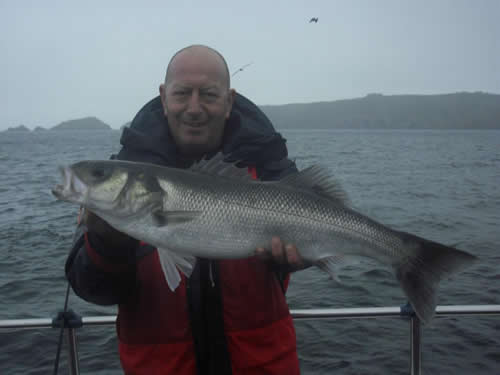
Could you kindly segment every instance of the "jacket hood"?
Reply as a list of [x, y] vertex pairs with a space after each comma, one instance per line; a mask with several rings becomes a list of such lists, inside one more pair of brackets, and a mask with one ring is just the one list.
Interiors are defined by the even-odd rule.
[[[222, 150], [230, 159], [242, 161], [242, 163], [259, 167], [267, 165], [273, 170], [273, 164], [287, 158], [286, 140], [276, 131], [268, 118], [255, 104], [240, 94], [236, 94], [231, 113], [225, 127]], [[161, 100], [159, 96], [146, 103], [137, 114], [129, 127], [124, 128], [120, 141], [123, 147], [118, 155], [118, 159], [150, 162], [164, 165], [175, 166], [178, 158], [175, 145], [169, 132], [167, 119], [164, 115]]]

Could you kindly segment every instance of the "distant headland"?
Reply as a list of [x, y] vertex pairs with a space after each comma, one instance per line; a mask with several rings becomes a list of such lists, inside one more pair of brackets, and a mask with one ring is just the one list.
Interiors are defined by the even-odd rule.
[[394, 95], [388, 96], [375, 93], [361, 98], [324, 102], [264, 106], [260, 107], [270, 119], [277, 129], [500, 129], [500, 95], [478, 92], [473, 93], [459, 93], [436, 95]]
[[111, 126], [107, 124], [95, 117], [86, 117], [84, 118], [65, 121], [49, 129], [49, 130], [54, 131], [81, 130], [112, 130]]
[[[359, 98], [324, 102], [302, 103], [279, 105], [263, 105], [259, 106], [278, 130], [287, 129], [500, 129], [500, 95], [480, 92], [469, 93], [468, 92], [436, 95], [386, 95], [375, 93]], [[95, 117], [87, 117], [62, 122], [50, 128], [37, 127], [33, 131], [105, 131], [114, 130], [111, 126]], [[30, 132], [29, 128], [23, 125], [5, 130], [9, 132]], [[131, 123], [127, 122], [120, 127], [120, 131]]]
[[20, 125], [16, 127], [10, 127], [4, 131], [8, 132], [28, 132], [31, 130], [25, 126], [21, 124], [22, 125]]
[[[104, 131], [113, 130], [111, 126], [105, 123], [99, 119], [95, 117], [84, 117], [86, 118], [75, 119], [62, 122], [50, 128], [46, 128], [38, 126], [33, 130], [34, 132], [51, 131]], [[8, 132], [28, 132], [31, 130], [24, 125], [20, 125], [16, 127], [11, 127], [4, 131]]]

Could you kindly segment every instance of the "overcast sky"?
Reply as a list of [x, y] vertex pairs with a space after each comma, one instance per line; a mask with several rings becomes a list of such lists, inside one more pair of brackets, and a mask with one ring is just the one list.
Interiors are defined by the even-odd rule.
[[[115, 128], [131, 120], [144, 103], [156, 96], [168, 62], [173, 53], [189, 44], [205, 44], [217, 49], [225, 56], [232, 73], [247, 64], [251, 64], [232, 78], [232, 87], [259, 105], [322, 101], [361, 97], [374, 92], [386, 94], [430, 94], [469, 91], [500, 92], [500, 0], [429, 0], [361, 1], [351, 0], [297, 1], [250, 0], [192, 1], [61, 1], [20, 1], [0, 0], [0, 44], [2, 53], [0, 61], [0, 130], [17, 125], [52, 127], [62, 121], [94, 115]], [[318, 23], [309, 23], [310, 17], [319, 17]]]

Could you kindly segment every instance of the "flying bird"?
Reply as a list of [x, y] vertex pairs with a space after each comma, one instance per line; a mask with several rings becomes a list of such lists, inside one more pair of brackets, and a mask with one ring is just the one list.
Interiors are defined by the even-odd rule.
[[318, 18], [316, 17], [314, 17], [310, 19], [309, 23], [315, 22], [316, 24], [318, 22]]
[[252, 62], [250, 63], [249, 63], [241, 67], [237, 70], [234, 72], [233, 73], [231, 76], [233, 76], [239, 72], [244, 70], [247, 67], [253, 64], [253, 62]]

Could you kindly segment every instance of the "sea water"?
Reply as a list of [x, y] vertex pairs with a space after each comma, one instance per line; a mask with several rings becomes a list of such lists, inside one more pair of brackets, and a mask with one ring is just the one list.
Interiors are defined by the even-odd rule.
[[[438, 305], [467, 304], [500, 304], [500, 131], [449, 130], [445, 131], [423, 130], [284, 130], [280, 131], [287, 141], [290, 156], [300, 169], [319, 163], [329, 169], [348, 194], [352, 205], [359, 211], [395, 229], [405, 231], [466, 250], [479, 257], [479, 261], [468, 269], [442, 282], [438, 297]], [[57, 166], [87, 159], [105, 159], [119, 150], [120, 131], [94, 132], [77, 131], [63, 132], [46, 131], [25, 133], [0, 132], [0, 319], [51, 318], [63, 308], [66, 286], [64, 264], [71, 245], [77, 214], [77, 206], [57, 201], [49, 190], [62, 180]], [[297, 342], [302, 372], [306, 374], [407, 374], [409, 367], [409, 322], [399, 318], [296, 321]], [[500, 316], [480, 317], [456, 316], [436, 319], [422, 330], [422, 367], [425, 374], [497, 374], [500, 359]], [[290, 309], [395, 306], [403, 305], [406, 300], [393, 275], [387, 270], [353, 266], [344, 270], [341, 285], [329, 280], [328, 275], [313, 268], [293, 274], [287, 296]], [[56, 354], [59, 329], [14, 330], [0, 330], [0, 374], [46, 374], [52, 371]], [[77, 331], [81, 374], [121, 374], [114, 326], [85, 327]], [[103, 307], [87, 303], [71, 293], [68, 306], [83, 316], [108, 315], [116, 314], [116, 307]], [[67, 373], [66, 345], [62, 353], [60, 373]]]

